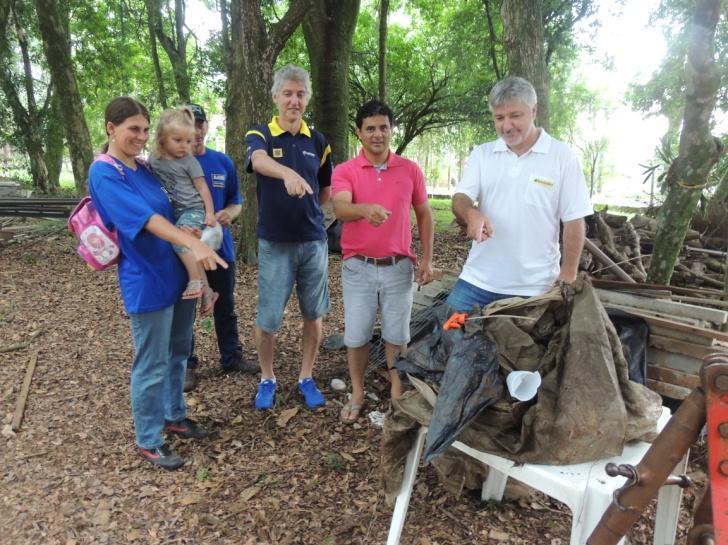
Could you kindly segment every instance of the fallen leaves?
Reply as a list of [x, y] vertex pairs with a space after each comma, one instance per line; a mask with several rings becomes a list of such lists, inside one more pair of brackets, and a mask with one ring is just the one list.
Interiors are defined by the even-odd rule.
[[262, 488], [259, 486], [256, 485], [248, 487], [239, 494], [239, 500], [243, 502], [247, 502], [256, 496], [260, 492]]
[[[23, 377], [25, 358], [6, 357], [0, 369], [0, 466], [6, 469], [0, 473], [0, 523], [3, 545], [25, 545], [29, 543], [160, 545], [164, 543], [266, 545], [369, 545], [382, 542], [391, 520], [391, 510], [383, 507], [378, 466], [381, 431], [364, 419], [352, 427], [338, 423], [339, 404], [344, 395], [324, 387], [328, 407], [312, 413], [304, 409], [295, 392], [300, 363], [301, 327], [296, 304], [290, 305], [278, 336], [276, 370], [284, 402], [273, 412], [255, 412], [251, 406], [258, 378], [239, 374], [220, 375], [215, 334], [196, 336], [201, 386], [187, 398], [190, 417], [210, 428], [210, 438], [201, 442], [170, 439], [170, 446], [188, 461], [178, 472], [163, 472], [142, 461], [135, 450], [128, 389], [133, 352], [129, 323], [120, 300], [115, 273], [86, 272], [69, 239], [67, 243], [39, 244], [29, 251], [18, 244], [4, 249], [0, 300], [0, 346], [25, 340], [24, 332], [43, 329], [46, 333], [34, 341], [48, 357], [34, 380], [22, 436], [11, 436], [4, 426], [12, 421], [12, 408]], [[416, 545], [458, 545], [472, 542], [498, 544], [488, 536], [492, 530], [510, 535], [509, 545], [568, 543], [570, 516], [565, 510], [528, 504], [524, 510], [514, 503], [484, 505], [465, 494], [457, 501], [446, 495], [430, 467], [420, 469], [401, 542]], [[254, 319], [256, 304], [256, 268], [240, 265], [235, 302], [247, 358], [254, 356], [246, 334]], [[332, 255], [329, 268], [332, 312], [324, 321], [328, 335], [342, 332], [340, 258]], [[346, 353], [321, 351], [314, 371], [320, 385], [328, 385], [333, 378], [346, 378]], [[389, 385], [374, 372], [368, 373], [366, 387], [383, 401], [368, 401], [372, 411], [387, 411]], [[440, 237], [437, 267], [457, 259], [455, 245]], [[104, 317], [104, 325], [87, 338], [91, 317]]]
[[198, 503], [202, 500], [201, 496], [197, 494], [188, 494], [180, 498], [179, 503], [184, 506], [191, 505]]
[[278, 426], [283, 428], [287, 426], [288, 422], [298, 413], [300, 407], [294, 407], [289, 409], [282, 411], [276, 422]]

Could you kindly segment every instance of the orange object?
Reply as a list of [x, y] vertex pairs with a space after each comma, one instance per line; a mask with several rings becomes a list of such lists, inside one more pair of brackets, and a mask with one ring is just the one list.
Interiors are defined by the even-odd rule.
[[445, 323], [443, 327], [444, 330], [456, 329], [460, 329], [461, 325], [462, 327], [467, 318], [467, 313], [453, 313], [450, 317]]

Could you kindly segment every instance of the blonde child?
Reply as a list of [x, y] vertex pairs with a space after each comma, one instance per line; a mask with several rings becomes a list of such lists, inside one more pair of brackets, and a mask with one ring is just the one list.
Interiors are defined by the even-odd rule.
[[[195, 134], [194, 117], [189, 109], [183, 107], [179, 109], [169, 109], [162, 112], [157, 125], [153, 150], [149, 157], [149, 164], [157, 177], [161, 180], [171, 199], [177, 227], [188, 226], [194, 228], [214, 227], [217, 223], [211, 195], [205, 180], [202, 168], [190, 151]], [[201, 313], [209, 315], [218, 296], [208, 285], [205, 271], [185, 247], [174, 246], [175, 251], [186, 268], [189, 280], [181, 298], [185, 299], [202, 298]]]

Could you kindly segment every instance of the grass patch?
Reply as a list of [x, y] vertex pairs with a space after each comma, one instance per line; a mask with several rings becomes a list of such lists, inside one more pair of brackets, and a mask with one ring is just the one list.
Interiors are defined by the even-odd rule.
[[429, 200], [433, 213], [435, 224], [435, 232], [445, 232], [454, 228], [453, 222], [454, 218], [451, 208], [451, 199], [433, 199], [435, 198]]

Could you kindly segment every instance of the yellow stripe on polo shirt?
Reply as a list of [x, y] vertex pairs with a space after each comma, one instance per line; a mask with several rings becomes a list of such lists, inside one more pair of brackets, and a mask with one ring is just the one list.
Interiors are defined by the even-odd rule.
[[247, 132], [245, 136], [247, 139], [247, 136], [252, 135], [257, 135], [261, 137], [265, 142], [266, 140], [265, 136], [262, 132], [255, 130], [251, 130]]
[[331, 148], [330, 145], [327, 144], [327, 145], [323, 153], [323, 154], [322, 158], [320, 162], [320, 166], [324, 166], [323, 165], [331, 152]]
[[[277, 116], [274, 116], [268, 126], [272, 136], [279, 136], [287, 131], [285, 130], [279, 125]], [[300, 133], [308, 137], [311, 137], [311, 133], [309, 128], [304, 120], [301, 121]]]

